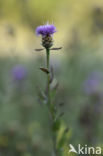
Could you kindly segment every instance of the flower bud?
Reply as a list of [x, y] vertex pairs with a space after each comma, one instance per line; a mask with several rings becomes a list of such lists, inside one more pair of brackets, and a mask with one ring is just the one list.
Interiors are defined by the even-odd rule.
[[53, 46], [53, 35], [56, 31], [56, 27], [53, 25], [46, 24], [48, 25], [44, 25], [37, 27], [36, 32], [37, 35], [41, 35], [42, 37], [42, 46], [46, 48], [47, 49], [48, 49]]

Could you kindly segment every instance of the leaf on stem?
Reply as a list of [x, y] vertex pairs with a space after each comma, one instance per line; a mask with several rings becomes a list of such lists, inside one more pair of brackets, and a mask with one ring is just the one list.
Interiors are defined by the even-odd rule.
[[63, 48], [61, 47], [57, 48], [52, 48], [49, 50], [59, 50]]
[[39, 67], [41, 68], [39, 69], [47, 74], [49, 74], [49, 70], [47, 68]]
[[41, 49], [36, 49], [34, 50], [38, 52], [44, 50], [43, 48]]
[[51, 97], [53, 101], [55, 97], [56, 96], [57, 90], [59, 86], [59, 83], [54, 80], [51, 85]]
[[59, 83], [57, 81], [56, 83], [52, 88], [52, 90], [57, 90], [59, 86]]
[[54, 132], [58, 131], [60, 127], [61, 123], [61, 121], [59, 120], [55, 120], [53, 123], [53, 127], [52, 127]]
[[63, 132], [62, 133], [61, 137], [58, 141], [58, 149], [59, 149], [66, 145], [67, 144], [70, 137], [70, 133], [69, 128], [65, 128]]
[[50, 83], [52, 83], [54, 76], [53, 66], [52, 68], [51, 66], [50, 75]]
[[39, 98], [45, 100], [47, 98], [45, 94], [44, 95], [43, 90], [42, 92], [39, 86], [37, 86], [37, 89]]

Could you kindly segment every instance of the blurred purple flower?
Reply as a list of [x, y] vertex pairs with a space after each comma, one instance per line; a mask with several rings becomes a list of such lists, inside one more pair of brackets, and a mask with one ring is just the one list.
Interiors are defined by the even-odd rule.
[[100, 89], [101, 81], [103, 80], [103, 76], [102, 76], [101, 72], [97, 71], [93, 72], [92, 72], [85, 81], [83, 85], [85, 93], [91, 95], [89, 94], [94, 94], [98, 92]]
[[14, 80], [19, 81], [24, 80], [26, 78], [27, 74], [26, 68], [21, 65], [16, 65], [18, 66], [13, 67], [12, 71], [12, 75]]
[[36, 30], [36, 34], [39, 35], [45, 36], [54, 34], [56, 31], [56, 27], [53, 25], [45, 24], [47, 25], [42, 25], [37, 27]]

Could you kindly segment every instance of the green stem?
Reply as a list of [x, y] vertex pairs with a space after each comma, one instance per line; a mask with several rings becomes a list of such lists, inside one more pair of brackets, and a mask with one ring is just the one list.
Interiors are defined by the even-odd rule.
[[[51, 115], [52, 121], [53, 124], [54, 122], [54, 114], [53, 109], [51, 103], [50, 90], [50, 73], [47, 75], [47, 81], [48, 95], [47, 93], [48, 99], [48, 104], [47, 102], [49, 110], [49, 111]], [[52, 129], [52, 134], [53, 148], [53, 156], [57, 156], [56, 145], [56, 137], [53, 130]], [[49, 49], [46, 49], [46, 57], [47, 61], [46, 59], [47, 63], [47, 68], [50, 72], [50, 51]]]
[[[48, 96], [48, 106], [50, 106], [50, 72], [47, 77], [47, 82]], [[50, 50], [48, 49], [46, 49], [47, 63], [47, 69], [50, 70]]]

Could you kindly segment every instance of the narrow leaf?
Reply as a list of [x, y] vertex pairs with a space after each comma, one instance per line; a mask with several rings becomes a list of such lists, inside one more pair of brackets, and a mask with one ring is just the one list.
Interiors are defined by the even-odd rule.
[[40, 88], [41, 87], [37, 86], [37, 90], [39, 98], [44, 99], [48, 98], [46, 96]]
[[53, 87], [52, 89], [55, 90], [57, 90], [59, 86], [59, 85], [58, 81]]
[[52, 68], [51, 66], [51, 70], [50, 74], [51, 72], [50, 77], [50, 83], [52, 83], [54, 76], [53, 66]]
[[38, 52], [44, 50], [43, 48], [41, 49], [36, 49], [34, 50]]
[[49, 50], [59, 50], [63, 48], [61, 47], [57, 48], [52, 48]]
[[41, 68], [39, 69], [47, 74], [49, 74], [49, 70], [47, 68], [39, 67]]

